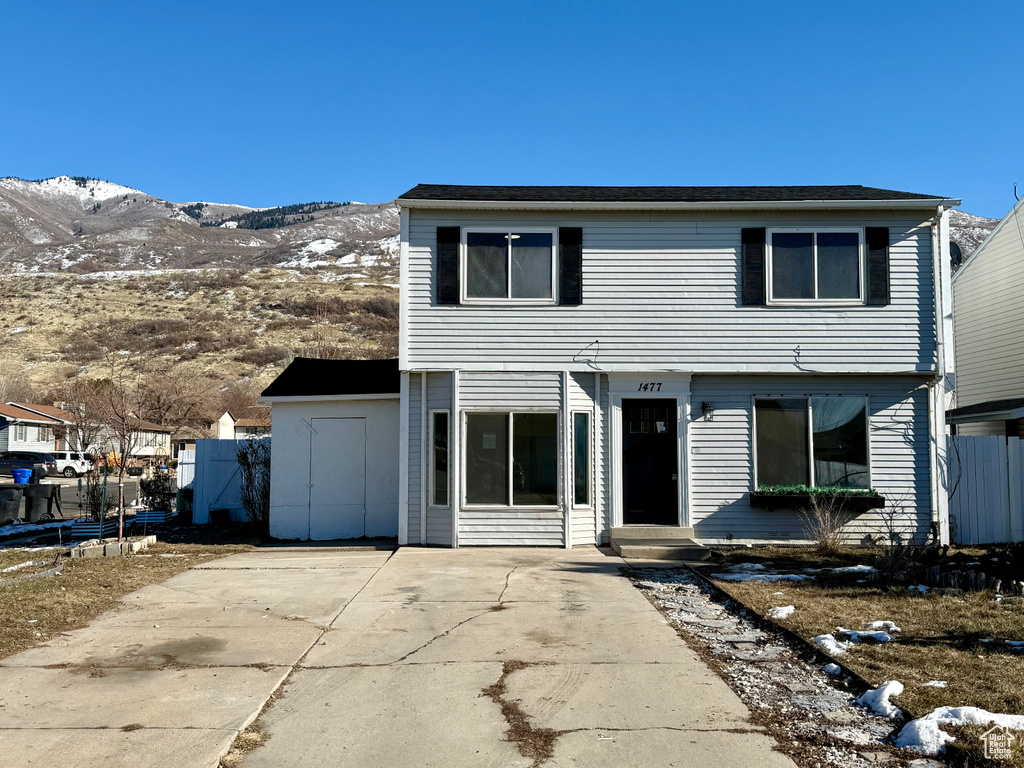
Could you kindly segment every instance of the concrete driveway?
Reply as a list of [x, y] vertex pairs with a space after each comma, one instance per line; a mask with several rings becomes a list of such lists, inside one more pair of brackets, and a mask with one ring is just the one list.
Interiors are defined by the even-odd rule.
[[258, 720], [269, 740], [242, 758], [244, 768], [292, 766], [614, 766], [791, 766], [729, 688], [681, 641], [653, 606], [619, 573], [624, 561], [596, 550], [488, 549], [439, 550], [406, 548], [394, 553], [267, 549], [215, 561], [128, 596], [122, 606], [85, 628], [0, 663], [0, 745], [6, 766], [73, 765], [215, 766], [241, 728], [253, 722], [272, 693], [279, 695]]

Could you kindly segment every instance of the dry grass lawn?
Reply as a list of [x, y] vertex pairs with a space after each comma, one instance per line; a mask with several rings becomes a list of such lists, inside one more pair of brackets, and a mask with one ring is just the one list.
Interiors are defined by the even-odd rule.
[[[894, 701], [916, 717], [942, 706], [977, 706], [997, 713], [1024, 714], [1024, 654], [999, 643], [981, 643], [983, 639], [1024, 640], [1024, 600], [996, 602], [992, 592], [971, 593], [933, 592], [922, 595], [900, 587], [888, 589], [873, 583], [859, 583], [864, 574], [831, 574], [804, 582], [716, 582], [722, 589], [762, 614], [777, 606], [795, 605], [795, 613], [778, 623], [808, 639], [823, 633], [834, 633], [837, 627], [864, 629], [869, 621], [893, 620], [902, 630], [891, 643], [879, 645], [858, 644], [838, 660], [873, 684], [898, 679], [906, 688]], [[849, 550], [831, 558], [820, 558], [810, 551], [763, 549], [729, 553], [727, 561], [771, 563], [779, 570], [870, 563], [871, 555], [863, 550]], [[978, 765], [981, 751], [977, 737], [985, 728], [955, 729], [958, 741], [947, 757], [955, 765]], [[1024, 747], [1019, 746], [1012, 765], [1024, 767]], [[937, 680], [948, 682], [946, 688], [924, 687], [924, 683]], [[708, 567], [712, 573], [723, 566]]]
[[[158, 543], [147, 550], [143, 556], [79, 559], [63, 558], [64, 570], [59, 575], [29, 580], [0, 588], [0, 659], [46, 641], [55, 635], [84, 626], [95, 617], [113, 607], [121, 597], [144, 586], [163, 581], [201, 562], [250, 549], [249, 545], [236, 538], [223, 543]], [[0, 550], [0, 569], [30, 560], [53, 560], [58, 550], [49, 549], [37, 551]], [[160, 557], [163, 554], [183, 555], [179, 557]]]

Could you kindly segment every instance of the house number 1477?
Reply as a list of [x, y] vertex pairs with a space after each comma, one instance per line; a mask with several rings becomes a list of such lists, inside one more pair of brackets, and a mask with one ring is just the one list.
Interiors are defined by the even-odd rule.
[[662, 382], [647, 382], [641, 383], [638, 387], [638, 391], [651, 392], [661, 392]]

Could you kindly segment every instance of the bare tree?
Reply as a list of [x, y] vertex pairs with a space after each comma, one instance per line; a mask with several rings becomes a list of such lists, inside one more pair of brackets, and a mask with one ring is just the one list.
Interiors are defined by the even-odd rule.
[[145, 390], [146, 413], [140, 415], [171, 430], [170, 439], [172, 443], [187, 434], [202, 434], [214, 417], [209, 411], [216, 392], [214, 382], [202, 375], [195, 367], [184, 365], [174, 365], [146, 373], [142, 385]]
[[104, 385], [99, 381], [78, 376], [66, 382], [52, 393], [53, 399], [61, 403], [61, 407], [73, 416], [71, 423], [58, 425], [54, 430], [56, 439], [63, 440], [69, 449], [74, 451], [85, 452], [97, 447], [103, 428], [103, 394]]
[[114, 464], [118, 472], [118, 538], [123, 538], [124, 502], [124, 480], [131, 457], [139, 449], [142, 438], [140, 426], [141, 414], [148, 410], [150, 390], [146, 382], [146, 373], [139, 359], [134, 355], [113, 352], [105, 355], [107, 378], [99, 382], [99, 409], [100, 421], [109, 437], [115, 455]]
[[258, 398], [264, 387], [253, 380], [243, 380], [224, 388], [220, 394], [220, 405], [214, 419], [226, 411], [230, 412], [236, 419], [249, 418], [253, 419], [264, 418], [269, 420], [270, 412], [269, 404], [258, 402]]

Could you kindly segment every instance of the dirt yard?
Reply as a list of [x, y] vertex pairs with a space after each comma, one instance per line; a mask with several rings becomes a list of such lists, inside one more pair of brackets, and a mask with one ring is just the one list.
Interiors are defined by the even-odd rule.
[[[730, 552], [724, 562], [702, 568], [720, 588], [764, 616], [776, 607], [795, 606], [793, 613], [777, 622], [808, 640], [844, 628], [864, 631], [870, 622], [892, 621], [901, 629], [888, 644], [858, 643], [836, 659], [875, 686], [892, 679], [902, 682], [906, 690], [893, 701], [912, 716], [921, 716], [940, 706], [974, 706], [998, 713], [1024, 715], [1024, 649], [1004, 641], [1024, 641], [1024, 600], [1009, 598], [998, 600], [992, 591], [974, 592], [934, 589], [925, 592], [876, 584], [862, 571], [823, 570], [873, 564], [871, 552], [853, 549], [825, 559], [810, 551], [766, 548]], [[811, 578], [799, 581], [729, 581], [714, 577], [739, 563], [756, 563], [778, 573], [806, 574], [805, 569], [816, 569]], [[977, 738], [986, 727], [950, 729], [958, 737], [945, 756], [952, 765], [982, 765], [981, 744]], [[1024, 747], [1015, 750], [1013, 765], [1024, 766]]]
[[28, 567], [3, 574], [2, 578], [9, 579], [35, 571], [45, 570], [57, 562], [63, 563], [63, 571], [57, 575], [28, 580], [0, 588], [0, 659], [46, 641], [56, 635], [86, 625], [95, 617], [111, 608], [123, 596], [144, 586], [164, 581], [200, 562], [251, 549], [253, 545], [242, 530], [182, 529], [176, 533], [160, 535], [160, 541], [142, 553], [130, 557], [73, 559], [66, 556], [66, 550], [55, 548], [36, 549], [8, 548], [0, 550], [0, 570], [32, 561], [47, 561], [47, 566]]

